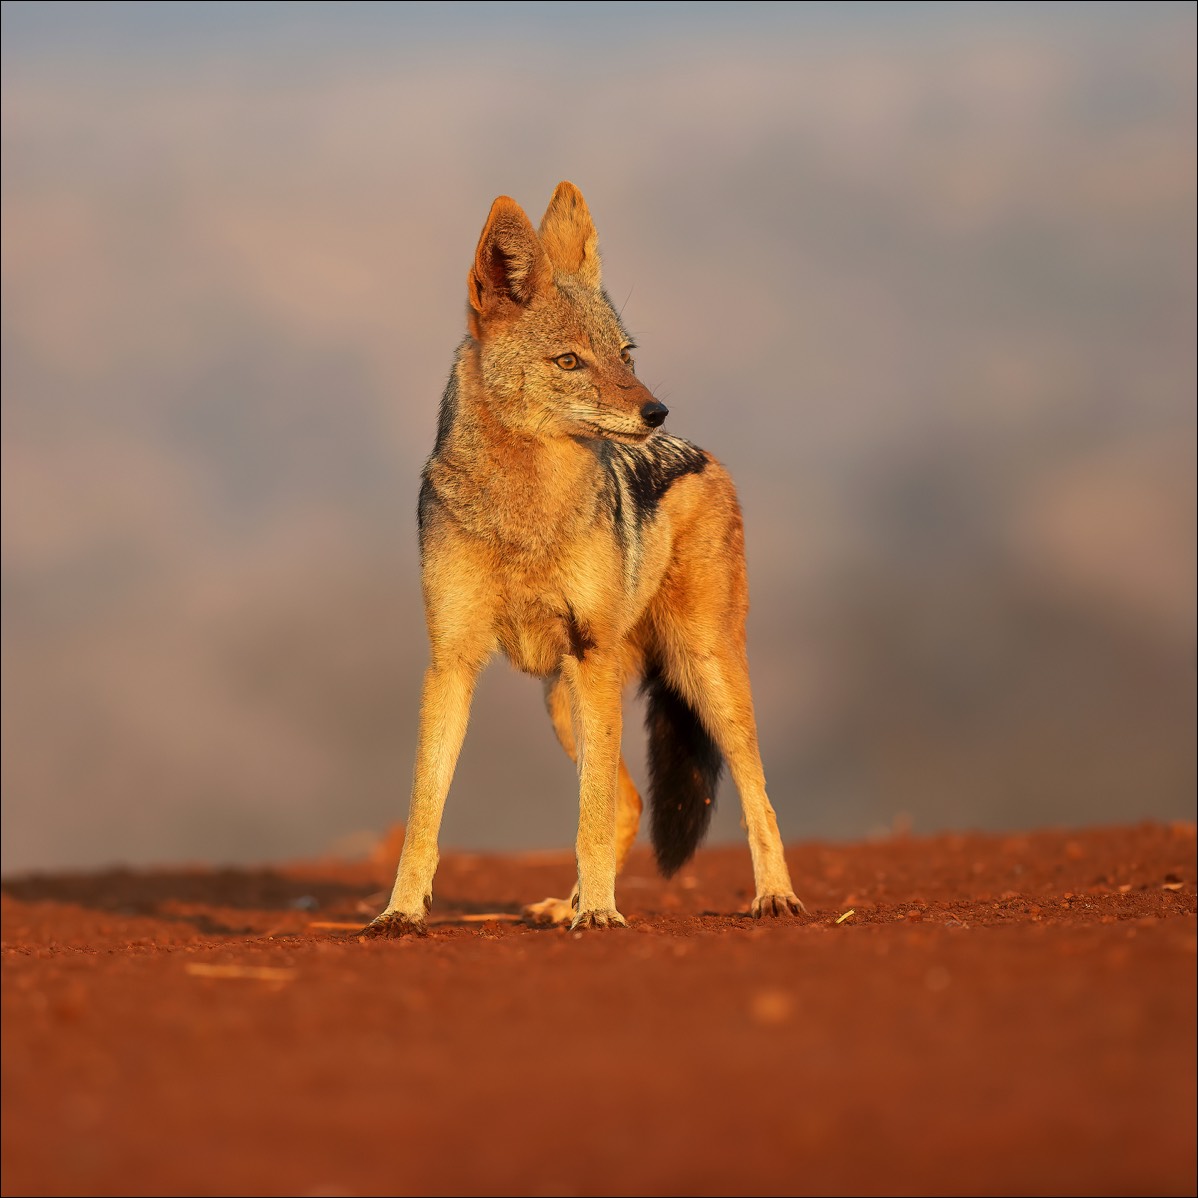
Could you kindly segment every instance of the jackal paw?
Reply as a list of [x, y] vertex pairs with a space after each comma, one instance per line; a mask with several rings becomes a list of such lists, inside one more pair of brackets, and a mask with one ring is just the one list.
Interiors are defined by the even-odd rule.
[[571, 930], [586, 928], [613, 927], [622, 927], [627, 926], [624, 918], [616, 909], [585, 910], [580, 912], [574, 917], [571, 925]]
[[522, 911], [524, 917], [532, 922], [542, 924], [557, 924], [569, 922], [574, 917], [574, 909], [571, 900], [554, 898], [550, 897], [538, 902], [526, 905]]
[[755, 898], [752, 904], [750, 912], [753, 918], [760, 918], [764, 915], [775, 917], [790, 915], [807, 914], [806, 909], [803, 903], [793, 893], [760, 895]]
[[363, 928], [360, 934], [372, 938], [397, 938], [410, 935], [423, 936], [428, 934], [428, 928], [423, 918], [396, 911], [384, 911]]

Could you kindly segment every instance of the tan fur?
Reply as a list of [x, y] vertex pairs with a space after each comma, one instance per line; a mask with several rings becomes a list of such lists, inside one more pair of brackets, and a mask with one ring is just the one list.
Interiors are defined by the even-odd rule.
[[[392, 899], [367, 931], [381, 936], [420, 930], [431, 899], [440, 819], [466, 726], [475, 679], [498, 648], [519, 669], [546, 679], [546, 703], [560, 742], [579, 766], [580, 789], [574, 926], [623, 925], [615, 900], [615, 877], [637, 832], [642, 803], [621, 756], [621, 690], [653, 663], [701, 719], [730, 766], [743, 806], [756, 883], [753, 915], [798, 912], [760, 762], [744, 644], [747, 597], [741, 516], [730, 477], [712, 457], [651, 428], [643, 412], [657, 401], [634, 375], [628, 338], [601, 287], [596, 232], [585, 202], [572, 183], [559, 184], [537, 232], [515, 201], [502, 196], [493, 203], [468, 276], [468, 336], [458, 351], [435, 450], [426, 467], [421, 502], [422, 580], [431, 649], [421, 708], [419, 743], [406, 837]], [[631, 467], [657, 445], [684, 463], [663, 479], [661, 496], [637, 493]], [[550, 899], [529, 909], [536, 917], [563, 918], [571, 904]], [[633, 447], [618, 470], [610, 461], [616, 445]]]

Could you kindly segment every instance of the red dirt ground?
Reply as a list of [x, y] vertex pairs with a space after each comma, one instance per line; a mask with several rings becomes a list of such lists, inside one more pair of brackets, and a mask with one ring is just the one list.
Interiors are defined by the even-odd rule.
[[742, 915], [751, 896], [747, 849], [707, 849], [668, 886], [637, 853], [618, 891], [629, 929], [577, 934], [513, 922], [521, 903], [567, 887], [569, 856], [446, 856], [429, 937], [381, 942], [317, 924], [358, 922], [378, 909], [394, 860], [254, 869], [185, 869], [12, 879], [3, 884], [3, 1190], [5, 1194], [715, 1194], [738, 1193], [1194, 1194], [1196, 1186], [1196, 828], [1188, 823], [994, 836], [952, 835], [849, 845], [794, 844], [788, 858], [810, 918], [761, 924]]

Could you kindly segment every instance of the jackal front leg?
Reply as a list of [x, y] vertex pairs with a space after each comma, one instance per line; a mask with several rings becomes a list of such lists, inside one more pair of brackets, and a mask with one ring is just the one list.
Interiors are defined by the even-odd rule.
[[740, 796], [754, 872], [756, 894], [750, 910], [753, 917], [806, 914], [806, 908], [793, 889], [774, 810], [767, 796], [753, 710], [747, 662], [742, 650], [698, 655], [689, 664], [688, 689], [727, 762]]
[[[635, 784], [621, 755], [618, 766], [616, 813], [616, 872], [618, 877], [638, 833], [643, 804]], [[546, 707], [560, 744], [573, 762], [578, 763], [577, 747], [572, 725], [570, 690], [562, 674], [558, 673], [545, 680], [544, 690]], [[578, 889], [576, 884], [569, 898], [548, 897], [525, 906], [523, 912], [526, 918], [543, 924], [571, 922], [577, 909]]]
[[614, 893], [617, 861], [616, 800], [622, 726], [620, 671], [618, 657], [592, 648], [579, 659], [567, 658], [562, 668], [572, 697], [575, 726], [580, 735], [579, 754], [580, 786], [579, 821], [576, 848], [578, 871], [577, 912], [570, 927], [625, 926], [625, 921], [616, 908]]
[[387, 908], [364, 929], [368, 936], [390, 937], [425, 931], [424, 915], [431, 905], [433, 877], [439, 860], [438, 834], [447, 795], [466, 730], [471, 699], [479, 667], [462, 660], [452, 660], [447, 664], [430, 666], [425, 676], [422, 698], [418, 749], [408, 820], [395, 884]]

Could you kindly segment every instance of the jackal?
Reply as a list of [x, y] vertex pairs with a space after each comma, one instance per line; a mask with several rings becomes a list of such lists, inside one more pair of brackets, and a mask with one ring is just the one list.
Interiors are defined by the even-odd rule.
[[435, 446], [423, 472], [418, 509], [423, 593], [432, 654], [424, 680], [414, 784], [397, 878], [388, 906], [365, 930], [386, 937], [423, 930], [438, 859], [438, 827], [465, 732], [476, 676], [498, 647], [519, 670], [541, 677], [554, 730], [580, 774], [576, 888], [570, 900], [549, 899], [525, 909], [531, 917], [582, 927], [625, 925], [616, 907], [615, 880], [638, 830], [642, 802], [621, 755], [622, 689], [636, 678], [646, 693], [652, 840], [659, 868], [668, 878], [690, 858], [708, 828], [719, 774], [726, 759], [741, 798], [755, 877], [754, 916], [799, 913], [761, 766], [745, 650], [745, 620], [748, 604], [741, 512], [730, 476], [710, 454], [660, 429], [669, 411], [635, 376], [633, 343], [601, 284], [597, 237], [584, 197], [571, 182], [561, 182], [537, 231], [519, 205], [504, 195], [493, 201], [468, 277], [468, 326], [441, 403]]

